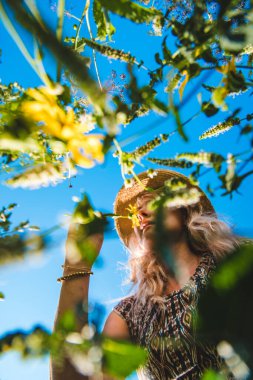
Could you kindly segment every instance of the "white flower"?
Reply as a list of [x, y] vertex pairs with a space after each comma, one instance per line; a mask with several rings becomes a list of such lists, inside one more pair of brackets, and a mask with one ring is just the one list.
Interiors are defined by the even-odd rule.
[[80, 333], [74, 332], [70, 333], [66, 336], [66, 341], [73, 344], [80, 344], [84, 341], [83, 340], [81, 336]]
[[92, 339], [95, 333], [95, 327], [93, 325], [89, 325], [87, 323], [82, 329], [81, 331], [81, 335], [83, 338], [87, 340]]
[[125, 179], [124, 184], [126, 188], [131, 188], [134, 184], [135, 183], [134, 178], [127, 178], [129, 179]]
[[83, 113], [85, 114], [80, 115], [78, 120], [82, 126], [85, 126], [85, 130], [88, 132], [96, 128], [95, 127], [95, 126], [93, 118], [91, 114]]
[[72, 202], [73, 201], [76, 203], [80, 202], [80, 198], [76, 196], [73, 196], [72, 198]]
[[158, 172], [153, 169], [148, 169], [147, 173], [148, 177], [152, 178], [156, 176], [157, 176], [158, 173], [156, 173]]

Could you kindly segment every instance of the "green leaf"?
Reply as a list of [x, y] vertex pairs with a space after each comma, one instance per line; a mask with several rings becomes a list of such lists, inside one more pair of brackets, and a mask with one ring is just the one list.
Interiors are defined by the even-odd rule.
[[219, 108], [216, 108], [212, 103], [204, 101], [201, 106], [201, 111], [204, 112], [207, 117], [210, 117], [216, 114], [219, 110]]
[[158, 64], [162, 65], [163, 63], [162, 59], [161, 59], [159, 54], [158, 51], [155, 55], [155, 60]]
[[151, 109], [157, 113], [163, 116], [167, 116], [169, 109], [166, 104], [163, 103], [163, 102], [156, 98], [153, 98], [149, 103]]
[[218, 373], [212, 369], [206, 369], [204, 372], [202, 378], [201, 376], [201, 380], [225, 380], [226, 378], [226, 377], [219, 373]]
[[202, 59], [203, 59], [207, 62], [210, 63], [217, 64], [217, 60], [213, 55], [213, 53], [210, 47], [209, 46], [206, 50], [205, 49], [201, 55]]
[[[5, 181], [4, 183], [12, 187], [20, 187], [28, 189], [37, 189], [41, 187], [46, 187], [50, 185], [55, 185], [67, 178], [65, 175], [66, 169], [62, 163], [56, 164], [47, 163], [43, 164], [40, 164], [26, 170]], [[76, 174], [74, 172], [72, 175]]]
[[246, 363], [252, 364], [253, 340], [253, 328], [252, 324], [253, 316], [253, 309], [252, 304], [249, 300], [250, 290], [252, 289], [253, 269], [253, 246], [252, 242], [246, 243], [242, 240], [239, 247], [233, 252], [228, 253], [222, 260], [211, 276], [208, 286], [201, 295], [198, 305], [198, 316], [196, 320], [197, 335], [202, 341], [206, 340], [215, 344], [223, 340], [230, 342], [237, 352]]
[[215, 87], [207, 85], [203, 83], [202, 86], [203, 87], [207, 90], [207, 91], [212, 92], [215, 90]]
[[187, 69], [189, 76], [189, 78], [192, 78], [198, 76], [200, 73], [201, 72], [200, 67], [197, 63], [191, 63]]
[[130, 53], [126, 53], [122, 50], [120, 50], [107, 46], [96, 43], [96, 42], [86, 38], [82, 38], [79, 42], [80, 43], [79, 47], [80, 49], [83, 45], [87, 45], [93, 49], [94, 49], [103, 55], [107, 56], [109, 58], [114, 59], [118, 59], [122, 61], [127, 62], [133, 63], [135, 61], [135, 57], [133, 57]]
[[92, 222], [96, 217], [94, 210], [87, 195], [84, 192], [83, 197], [77, 204], [74, 210], [73, 215], [73, 221], [77, 223], [86, 224], [88, 224]]
[[253, 127], [249, 124], [245, 125], [242, 129], [241, 128], [240, 135], [245, 135], [250, 133], [251, 131], [252, 133]]
[[166, 35], [163, 40], [162, 45], [162, 49], [164, 58], [167, 62], [168, 63], [172, 61], [172, 54], [168, 48], [166, 44], [166, 40], [168, 36], [169, 35]]
[[217, 136], [229, 130], [236, 125], [239, 125], [241, 121], [240, 120], [239, 118], [231, 118], [223, 122], [221, 122], [205, 131], [200, 137], [199, 135], [199, 140], [200, 140]]
[[142, 157], [146, 155], [158, 146], [167, 141], [168, 141], [169, 135], [170, 134], [160, 134], [160, 135], [149, 141], [145, 144], [139, 147], [135, 150], [133, 152], [129, 153], [128, 154], [131, 159], [138, 160]]
[[[0, 338], [0, 353], [2, 354], [11, 350], [19, 352], [22, 359], [33, 358], [38, 358], [38, 356], [43, 356], [49, 353], [50, 344], [50, 340], [51, 336], [48, 330], [42, 326], [36, 324], [33, 329], [29, 331], [25, 331], [20, 329], [16, 329], [10, 332], [3, 334]], [[55, 337], [54, 343], [53, 340], [51, 346], [55, 346], [57, 338]]]
[[75, 331], [76, 327], [76, 319], [75, 314], [73, 310], [67, 310], [62, 314], [57, 323], [57, 329], [58, 329], [65, 332], [71, 332]]
[[253, 245], [245, 244], [240, 247], [231, 257], [224, 261], [222, 265], [217, 269], [215, 274], [212, 279], [212, 285], [215, 289], [223, 291], [227, 291], [234, 288], [247, 274], [253, 270]]
[[169, 72], [168, 77], [168, 85], [165, 87], [164, 92], [168, 93], [173, 92], [173, 91], [178, 85], [178, 84], [182, 77], [180, 73], [176, 72], [173, 69]]
[[100, 0], [94, 0], [93, 5], [93, 15], [97, 28], [97, 34], [96, 39], [103, 41], [107, 39], [106, 38], [108, 35], [110, 37], [115, 33], [116, 29], [111, 23], [109, 17], [107, 10], [103, 10], [99, 1]]
[[162, 18], [163, 16], [162, 12], [154, 8], [146, 8], [137, 4], [132, 1], [128, 0], [98, 0], [102, 6], [110, 11], [119, 15], [119, 16], [127, 18], [132, 21], [138, 23], [150, 23], [156, 15]]
[[174, 116], [178, 132], [183, 139], [183, 140], [187, 142], [188, 140], [188, 138], [184, 131], [182, 122], [181, 121], [179, 110], [178, 106], [175, 105], [173, 99], [172, 95], [170, 93], [170, 108]]
[[147, 352], [145, 348], [139, 346], [134, 344], [127, 341], [121, 340], [117, 341], [106, 337], [104, 337], [102, 344], [102, 348], [103, 350], [105, 363], [104, 364], [106, 370], [110, 375], [115, 376], [119, 376], [124, 378], [128, 376], [141, 365], [145, 363], [147, 359]]
[[31, 231], [39, 231], [40, 229], [40, 227], [33, 225], [31, 227], [31, 225], [27, 228]]
[[233, 164], [229, 164], [228, 167], [227, 172], [219, 177], [222, 182], [222, 184], [221, 188], [222, 188], [226, 189], [225, 193], [221, 194], [223, 196], [230, 194], [231, 197], [234, 191], [238, 191], [238, 189], [243, 181], [249, 176], [253, 174], [253, 170], [251, 170], [240, 176], [239, 176], [234, 172], [233, 174]]
[[178, 159], [180, 160], [174, 159], [161, 159], [157, 158], [149, 157], [148, 160], [159, 165], [167, 166], [171, 167], [188, 168], [192, 167], [193, 164], [190, 162], [183, 159]]
[[209, 167], [214, 167], [217, 172], [219, 172], [222, 164], [223, 163], [225, 159], [222, 155], [210, 152], [201, 151], [197, 153], [195, 153], [189, 152], [177, 154], [175, 159], [186, 159], [188, 162], [195, 163]]
[[13, 204], [8, 205], [7, 210], [11, 211], [12, 210], [18, 205], [15, 203], [11, 203]]
[[244, 76], [241, 72], [235, 72], [231, 70], [230, 70], [227, 75], [227, 86], [229, 93], [234, 93], [243, 92], [247, 90], [247, 87]]
[[4, 294], [0, 291], [0, 300], [4, 300], [5, 298]]
[[70, 71], [78, 82], [80, 89], [84, 91], [98, 108], [105, 110], [106, 106], [106, 97], [104, 93], [100, 91], [100, 89], [96, 81], [91, 77], [87, 68], [83, 63], [82, 58], [69, 48], [60, 43], [51, 29], [44, 21], [39, 21], [30, 13], [26, 10], [23, 3], [15, 0], [9, 0], [8, 4], [12, 9], [18, 22], [29, 32], [37, 38], [38, 35], [41, 43], [49, 49], [58, 61]]
[[228, 93], [228, 89], [224, 87], [218, 87], [214, 89], [212, 93], [212, 100], [215, 106], [220, 108], [223, 110], [221, 111], [226, 111], [228, 108], [227, 104], [225, 103], [225, 99]]

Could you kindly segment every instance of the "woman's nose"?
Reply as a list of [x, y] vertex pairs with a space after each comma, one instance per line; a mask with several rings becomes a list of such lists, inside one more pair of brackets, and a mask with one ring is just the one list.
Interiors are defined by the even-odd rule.
[[147, 210], [139, 210], [138, 215], [139, 220], [141, 224], [142, 225], [143, 225], [147, 223], [152, 221], [152, 213], [150, 212], [145, 211]]

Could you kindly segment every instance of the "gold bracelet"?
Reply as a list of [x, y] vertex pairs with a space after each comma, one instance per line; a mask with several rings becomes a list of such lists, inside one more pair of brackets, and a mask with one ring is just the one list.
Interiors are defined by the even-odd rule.
[[85, 270], [89, 270], [92, 268], [90, 267], [76, 267], [64, 264], [62, 264], [61, 267], [64, 268], [65, 267], [66, 268], [73, 269], [77, 270], [75, 269]]
[[93, 272], [91, 271], [87, 272], [78, 272], [72, 273], [68, 275], [64, 275], [64, 276], [58, 278], [57, 281], [59, 282], [63, 280], [72, 280], [70, 279], [76, 278], [82, 276], [93, 274]]

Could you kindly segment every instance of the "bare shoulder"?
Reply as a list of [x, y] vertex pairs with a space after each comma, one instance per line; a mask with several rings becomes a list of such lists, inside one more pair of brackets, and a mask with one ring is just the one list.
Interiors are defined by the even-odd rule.
[[108, 316], [105, 322], [105, 324], [102, 333], [105, 336], [115, 339], [123, 339], [130, 340], [130, 336], [128, 326], [126, 321], [113, 310], [112, 310]]
[[107, 318], [103, 329], [102, 334], [106, 335], [108, 337], [116, 339], [123, 339], [130, 340], [130, 334], [126, 316], [126, 313], [124, 312], [124, 308], [131, 303], [132, 299], [132, 295], [121, 300], [110, 313]]

